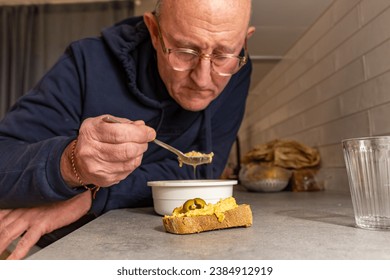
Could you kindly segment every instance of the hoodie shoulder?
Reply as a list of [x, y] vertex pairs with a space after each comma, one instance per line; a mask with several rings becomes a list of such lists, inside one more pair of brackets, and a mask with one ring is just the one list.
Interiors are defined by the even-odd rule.
[[121, 21], [110, 27], [103, 30], [102, 35], [103, 40], [109, 47], [117, 56], [121, 56], [125, 53], [127, 54], [132, 51], [140, 44], [150, 37], [142, 16], [135, 17], [131, 17]]

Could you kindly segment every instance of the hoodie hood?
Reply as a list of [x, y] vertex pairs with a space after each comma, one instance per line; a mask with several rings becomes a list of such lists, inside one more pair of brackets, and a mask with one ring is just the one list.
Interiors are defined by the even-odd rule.
[[[139, 16], [126, 19], [102, 31], [102, 38], [114, 55], [119, 61], [127, 74], [128, 80], [128, 85], [130, 89], [140, 101], [146, 105], [154, 108], [161, 109], [166, 106], [171, 104], [175, 101], [169, 95], [163, 82], [158, 73], [155, 51], [152, 46], [149, 33], [142, 16]], [[153, 79], [153, 82], [148, 82], [147, 79]]]

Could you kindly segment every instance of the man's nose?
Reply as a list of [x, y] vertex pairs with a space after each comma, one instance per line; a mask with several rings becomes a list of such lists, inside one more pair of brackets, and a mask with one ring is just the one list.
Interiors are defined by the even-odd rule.
[[212, 67], [210, 57], [209, 55], [201, 55], [199, 59], [197, 66], [191, 71], [191, 75], [192, 79], [196, 82], [199, 87], [207, 86], [211, 81], [211, 77]]

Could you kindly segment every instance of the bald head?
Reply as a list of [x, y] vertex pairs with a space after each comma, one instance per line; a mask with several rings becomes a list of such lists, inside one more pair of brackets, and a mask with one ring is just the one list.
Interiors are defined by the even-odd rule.
[[157, 0], [155, 11], [157, 16], [161, 17], [160, 16], [165, 13], [171, 16], [181, 13], [187, 14], [195, 17], [200, 14], [207, 16], [211, 18], [219, 14], [224, 15], [232, 20], [241, 19], [246, 22], [246, 26], [249, 26], [250, 17], [251, 13], [251, 0], [193, 0], [189, 1], [185, 0]]

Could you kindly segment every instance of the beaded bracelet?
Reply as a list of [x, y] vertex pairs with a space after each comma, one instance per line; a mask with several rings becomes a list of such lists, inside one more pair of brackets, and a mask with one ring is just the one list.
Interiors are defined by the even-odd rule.
[[75, 159], [75, 150], [78, 140], [79, 139], [76, 139], [73, 141], [71, 153], [71, 159], [70, 157], [73, 172], [75, 176], [78, 180], [81, 186], [82, 186], [86, 189], [91, 191], [93, 199], [95, 199], [96, 195], [100, 188], [100, 186], [95, 185], [92, 187], [90, 187], [84, 184], [80, 177], [78, 172], [76, 168]]

